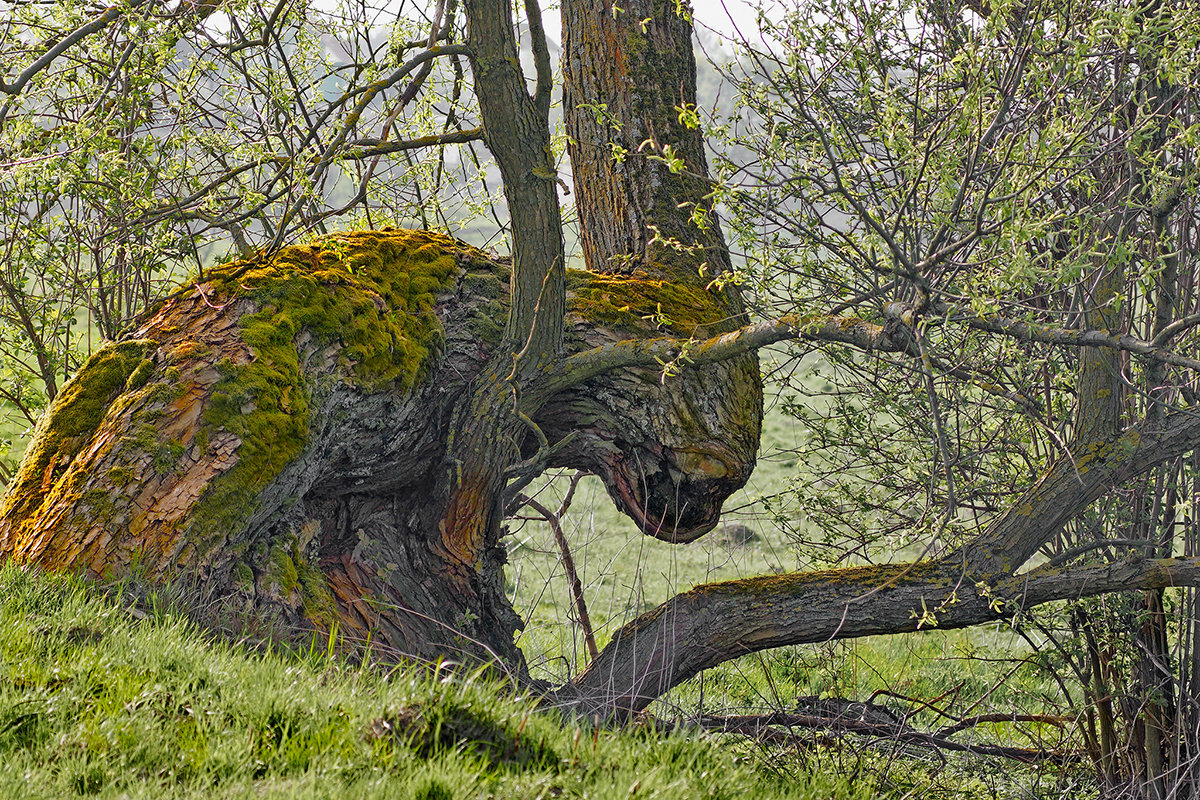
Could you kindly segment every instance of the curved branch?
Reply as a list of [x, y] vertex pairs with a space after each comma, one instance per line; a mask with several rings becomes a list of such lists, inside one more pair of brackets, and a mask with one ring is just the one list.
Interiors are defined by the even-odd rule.
[[[603, 345], [578, 353], [546, 370], [542, 386], [549, 391], [560, 391], [612, 370], [660, 365], [682, 359], [697, 366], [718, 362], [785, 340], [846, 344], [866, 352], [893, 352], [921, 358], [916, 342], [904, 326], [876, 324], [859, 318], [821, 315], [788, 315], [778, 319], [753, 324], [704, 340], [669, 337], [623, 340]], [[1099, 330], [1073, 330], [1043, 326], [1002, 318], [951, 318], [972, 328], [1028, 341], [1075, 347], [1098, 347], [1129, 352], [1158, 362], [1200, 370], [1200, 360], [1181, 356], [1132, 336], [1114, 336]]]
[[960, 628], [1013, 617], [1019, 611], [1044, 603], [1122, 590], [1200, 585], [1200, 557], [1119, 563], [1072, 570], [1053, 568], [984, 584], [952, 564], [929, 562], [862, 567], [762, 577], [703, 585], [677, 596], [620, 629], [596, 659], [559, 693], [559, 700], [583, 712], [622, 717], [638, 712], [665, 692], [707, 668], [748, 653], [783, 646], [914, 631], [924, 627]]
[[1200, 324], [1200, 313], [1195, 313], [1185, 317], [1175, 320], [1162, 329], [1149, 344], [1157, 347], [1163, 346], [1177, 335], [1190, 328]]

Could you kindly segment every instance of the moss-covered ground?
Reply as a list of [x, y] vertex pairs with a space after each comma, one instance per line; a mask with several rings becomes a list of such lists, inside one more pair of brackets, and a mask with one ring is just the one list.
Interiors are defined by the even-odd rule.
[[136, 619], [118, 592], [103, 596], [75, 580], [6, 566], [0, 568], [0, 796], [15, 798], [393, 798], [431, 800], [454, 798], [784, 798], [834, 800], [871, 797], [872, 787], [814, 775], [782, 775], [753, 758], [739, 758], [710, 741], [646, 728], [622, 731], [602, 730], [537, 707], [504, 685], [475, 675], [413, 667], [386, 672], [354, 666], [328, 656], [324, 641], [301, 653], [251, 651], [203, 636], [164, 607]]

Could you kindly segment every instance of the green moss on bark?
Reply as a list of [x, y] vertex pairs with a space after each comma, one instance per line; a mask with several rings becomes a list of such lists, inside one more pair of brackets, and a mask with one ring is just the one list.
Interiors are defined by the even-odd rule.
[[716, 296], [701, 286], [659, 279], [640, 271], [629, 275], [615, 275], [576, 271], [568, 273], [568, 288], [570, 293], [569, 312], [587, 322], [636, 332], [666, 330], [685, 336], [693, 335], [701, 328], [718, 322], [726, 317]]
[[106, 345], [91, 356], [63, 389], [39, 422], [29, 449], [7, 493], [0, 517], [22, 520], [36, 510], [55, 483], [89, 440], [116, 399], [126, 390], [132, 376], [136, 374], [157, 346], [154, 340], [134, 340]]
[[379, 231], [342, 234], [310, 244], [285, 248], [269, 260], [232, 263], [213, 272], [210, 280], [222, 302], [233, 296], [249, 296], [258, 309], [241, 317], [242, 338], [252, 351], [250, 363], [221, 362], [222, 378], [215, 387], [203, 417], [209, 438], [220, 430], [235, 434], [240, 442], [237, 464], [210, 484], [191, 518], [192, 539], [202, 548], [221, 539], [255, 512], [255, 499], [307, 445], [311, 388], [305, 378], [298, 342], [305, 338], [313, 350], [335, 344], [343, 378], [370, 391], [409, 391], [423, 379], [445, 335], [434, 308], [437, 298], [451, 291], [465, 263], [485, 262], [483, 254], [446, 236], [423, 231]]
[[299, 602], [301, 611], [310, 622], [326, 628], [333, 624], [337, 617], [336, 604], [323, 573], [315, 567], [298, 551], [293, 541], [292, 548], [279, 544], [272, 548], [267, 573], [268, 581], [275, 584], [285, 598], [292, 597]]
[[[395, 386], [406, 392], [425, 377], [425, 369], [444, 336], [441, 325], [433, 311], [434, 301], [454, 287], [454, 279], [466, 260], [484, 261], [483, 254], [445, 235], [421, 231], [370, 231], [336, 235], [311, 244], [285, 248], [267, 262], [235, 262], [212, 274], [219, 294], [248, 294], [261, 310], [242, 319], [244, 340], [258, 351], [287, 347], [302, 329], [320, 345], [341, 342], [339, 357], [353, 381], [373, 391]], [[293, 360], [289, 355], [271, 351], [276, 360]]]
[[234, 585], [239, 589], [245, 591], [249, 591], [253, 589], [254, 585], [254, 575], [252, 570], [246, 563], [238, 562], [233, 567], [231, 574], [231, 579]]

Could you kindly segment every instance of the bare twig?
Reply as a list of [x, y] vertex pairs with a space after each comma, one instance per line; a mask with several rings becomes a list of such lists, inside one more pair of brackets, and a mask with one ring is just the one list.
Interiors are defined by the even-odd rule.
[[536, 511], [549, 524], [557, 542], [561, 559], [569, 584], [583, 636], [591, 659], [599, 655], [590, 618], [583, 593], [583, 589], [561, 522], [563, 516], [569, 508], [577, 485], [585, 473], [578, 471], [572, 475], [568, 489], [557, 512], [552, 512], [534, 498], [522, 496], [521, 501]]

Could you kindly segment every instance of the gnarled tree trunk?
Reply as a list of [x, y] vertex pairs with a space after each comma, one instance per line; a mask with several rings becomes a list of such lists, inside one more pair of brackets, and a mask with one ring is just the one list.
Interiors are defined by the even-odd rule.
[[[222, 267], [157, 306], [128, 337], [97, 352], [50, 408], [0, 512], [0, 552], [19, 561], [104, 575], [193, 583], [215, 616], [253, 622], [284, 635], [326, 630], [403, 656], [497, 658], [523, 671], [512, 637], [520, 622], [503, 594], [502, 516], [514, 486], [547, 465], [574, 466], [601, 474], [616, 502], [655, 537], [685, 542], [714, 527], [722, 500], [744, 483], [753, 465], [761, 413], [761, 392], [752, 355], [661, 380], [658, 368], [596, 369], [584, 385], [560, 380], [567, 357], [586, 348], [655, 336], [689, 336], [728, 330], [742, 310], [736, 294], [708, 288], [711, 275], [726, 268], [724, 245], [710, 233], [684, 259], [661, 247], [626, 252], [640, 268], [613, 270], [615, 250], [589, 251], [588, 260], [610, 272], [566, 275], [548, 131], [550, 75], [536, 3], [525, 4], [534, 37], [538, 88], [529, 95], [518, 61], [507, 0], [466, 0], [468, 43], [488, 142], [501, 168], [513, 225], [512, 269], [443, 236], [401, 231], [350, 233]], [[634, 229], [656, 225], [674, 239], [686, 235], [685, 208], [702, 200], [703, 183], [680, 181], [651, 163]], [[694, 81], [688, 29], [671, 11], [664, 16], [666, 41], [683, 59], [671, 68]], [[654, 95], [620, 112], [656, 116], [631, 123], [631, 135], [671, 116]], [[693, 130], [677, 144], [690, 167], [704, 171], [702, 142]], [[575, 158], [583, 187], [608, 167], [609, 152], [592, 151], [592, 165]]]
[[[474, 559], [446, 546], [454, 537], [451, 497], [462, 488], [462, 471], [453, 460], [455, 423], [502, 340], [510, 268], [442, 235], [409, 231], [351, 233], [284, 250], [269, 260], [228, 264], [164, 301], [125, 340], [106, 346], [91, 358], [48, 411], [0, 513], [0, 551], [20, 562], [107, 576], [133, 575], [152, 584], [172, 580], [195, 585], [220, 621], [250, 620], [283, 635], [329, 630], [397, 656], [497, 658], [521, 666], [511, 638], [519, 622], [502, 592], [503, 549], [493, 541]], [[724, 386], [683, 379], [648, 391], [642, 382], [622, 379], [560, 394], [533, 421], [558, 439], [573, 431], [579, 435], [555, 460], [602, 471], [627, 508], [685, 537], [715, 524], [714, 507], [744, 480], [753, 457], [753, 436], [734, 433], [721, 470], [677, 455], [689, 442], [679, 431], [722, 431], [745, 424], [744, 415], [727, 415]], [[681, 319], [715, 319], [718, 304], [700, 289], [574, 273], [569, 315], [571, 349], [653, 333], [643, 317], [663, 305]], [[537, 449], [533, 435], [521, 430], [526, 453]], [[671, 479], [671, 491], [645, 488]]]

